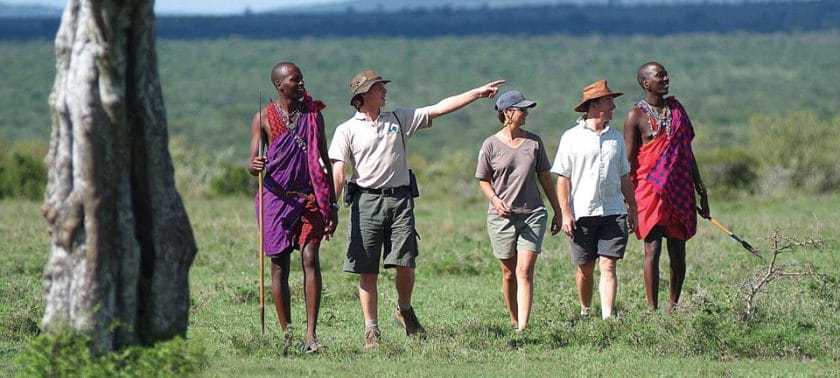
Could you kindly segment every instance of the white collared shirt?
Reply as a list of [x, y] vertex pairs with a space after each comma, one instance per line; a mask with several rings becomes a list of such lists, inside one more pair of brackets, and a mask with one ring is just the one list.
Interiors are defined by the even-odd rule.
[[406, 147], [403, 141], [407, 142], [417, 130], [431, 127], [432, 123], [427, 107], [415, 109], [411, 108], [398, 108], [391, 112], [381, 111], [376, 120], [368, 120], [364, 113], [359, 112], [336, 128], [329, 150], [329, 156], [331, 160], [344, 162], [353, 168], [350, 180], [356, 182], [359, 186], [369, 188], [384, 188], [405, 186], [409, 185], [409, 179]]
[[623, 195], [621, 191], [621, 177], [630, 173], [630, 166], [627, 156], [623, 136], [608, 125], [598, 134], [581, 116], [575, 126], [565, 132], [562, 136], [551, 172], [569, 178], [571, 183], [570, 200], [576, 219], [587, 216], [597, 216], [621, 214], [627, 213]]

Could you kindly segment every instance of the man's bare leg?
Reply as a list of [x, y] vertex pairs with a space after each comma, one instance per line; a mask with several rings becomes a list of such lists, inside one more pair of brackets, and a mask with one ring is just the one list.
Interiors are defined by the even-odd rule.
[[605, 319], [614, 315], [615, 299], [618, 285], [617, 272], [617, 259], [610, 257], [602, 256], [599, 258], [600, 262], [600, 273], [599, 292], [601, 301], [602, 319]]
[[655, 227], [644, 240], [644, 246], [645, 256], [643, 269], [644, 273], [645, 290], [649, 309], [654, 310], [658, 308], [658, 298], [660, 271], [659, 270], [659, 263], [662, 247], [662, 241], [661, 228]]
[[666, 314], [671, 314], [679, 301], [682, 288], [686, 273], [686, 241], [672, 238], [668, 238], [667, 245], [669, 255], [670, 269], [670, 285], [669, 302], [665, 310]]
[[316, 338], [317, 321], [320, 307], [322, 287], [322, 279], [319, 258], [319, 246], [307, 244], [302, 249], [301, 256], [302, 256], [303, 286], [305, 298], [307, 318], [306, 333], [306, 340], [310, 340]]
[[360, 273], [359, 290], [359, 296], [365, 322], [367, 323], [374, 320], [377, 320], [378, 298], [377, 285], [378, 273]]
[[586, 309], [591, 308], [592, 297], [593, 295], [594, 280], [593, 276], [596, 260], [593, 260], [577, 267], [576, 274], [576, 283], [578, 291], [580, 305], [582, 309]]
[[285, 333], [289, 324], [291, 323], [290, 298], [290, 291], [288, 282], [290, 267], [290, 253], [284, 252], [278, 256], [270, 258], [271, 264], [272, 290], [272, 297], [277, 315], [283, 332]]

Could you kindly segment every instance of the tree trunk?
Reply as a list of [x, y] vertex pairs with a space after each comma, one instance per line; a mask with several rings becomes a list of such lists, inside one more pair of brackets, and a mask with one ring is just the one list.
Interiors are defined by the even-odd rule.
[[51, 249], [44, 273], [44, 284], [46, 304], [43, 326], [46, 331], [67, 325], [93, 337], [97, 352], [106, 352], [137, 343], [146, 344], [186, 334], [189, 305], [188, 273], [197, 250], [188, 217], [174, 183], [174, 171], [168, 149], [165, 109], [158, 75], [154, 25], [153, 0], [68, 0], [56, 39], [56, 79], [49, 100], [52, 111], [52, 130], [47, 162], [49, 169], [43, 209], [51, 237]]

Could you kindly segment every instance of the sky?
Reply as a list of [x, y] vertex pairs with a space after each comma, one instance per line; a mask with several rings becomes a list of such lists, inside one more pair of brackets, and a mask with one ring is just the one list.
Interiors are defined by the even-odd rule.
[[[341, 9], [347, 8], [347, 4], [357, 0], [156, 0], [155, 5], [156, 14], [166, 14], [170, 15], [185, 14], [198, 15], [202, 14], [209, 15], [241, 14], [247, 9], [254, 12], [260, 12], [304, 5], [311, 5], [340, 4]], [[68, 0], [0, 0], [0, 3], [15, 5], [44, 5], [62, 9]], [[679, 1], [687, 3], [698, 3], [706, 1], [713, 3], [727, 2], [736, 0], [621, 0], [625, 3], [667, 3]], [[545, 0], [541, 3], [575, 3], [579, 4], [594, 3], [605, 4], [607, 0]], [[417, 3], [421, 4], [426, 0], [417, 0]], [[744, 1], [763, 1], [761, 0], [740, 0]], [[780, 1], [778, 0], [762, 0], [766, 1]], [[452, 0], [453, 4], [459, 0]]]
[[[278, 9], [287, 6], [297, 6], [307, 4], [324, 4], [338, 2], [338, 0], [157, 0], [155, 3], [155, 11], [159, 14], [230, 14], [241, 13], [247, 8], [255, 12]], [[12, 5], [44, 5], [59, 8], [63, 8], [68, 0], [0, 0], [0, 2]]]

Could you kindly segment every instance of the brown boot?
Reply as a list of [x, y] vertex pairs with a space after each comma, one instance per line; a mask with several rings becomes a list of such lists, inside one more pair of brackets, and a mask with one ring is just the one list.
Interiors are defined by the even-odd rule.
[[406, 330], [406, 335], [410, 336], [417, 334], [422, 338], [426, 338], [426, 332], [420, 323], [416, 316], [414, 312], [413, 307], [412, 307], [407, 310], [402, 311], [398, 309], [395, 314], [395, 321]]
[[364, 334], [365, 344], [365, 349], [370, 349], [378, 347], [380, 345], [381, 337], [381, 333], [378, 327], [371, 327], [366, 330]]

